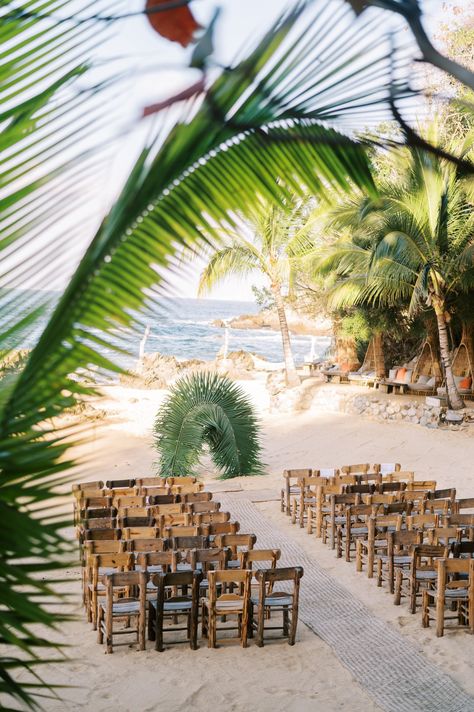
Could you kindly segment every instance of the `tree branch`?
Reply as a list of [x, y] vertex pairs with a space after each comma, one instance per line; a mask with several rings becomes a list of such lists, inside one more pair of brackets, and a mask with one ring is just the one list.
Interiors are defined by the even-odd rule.
[[434, 47], [427, 35], [422, 23], [422, 12], [418, 0], [364, 0], [347, 0], [356, 12], [361, 12], [369, 6], [377, 7], [401, 15], [406, 21], [410, 28], [422, 55], [422, 60], [434, 66], [451, 75], [464, 85], [474, 90], [474, 73], [458, 63], [445, 56]]

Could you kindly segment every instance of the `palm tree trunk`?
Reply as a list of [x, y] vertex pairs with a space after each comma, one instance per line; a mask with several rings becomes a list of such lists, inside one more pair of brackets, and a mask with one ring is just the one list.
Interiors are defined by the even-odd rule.
[[449, 345], [447, 326], [445, 315], [445, 309], [444, 300], [438, 298], [433, 304], [437, 320], [441, 359], [443, 366], [446, 384], [446, 388], [448, 404], [451, 409], [458, 410], [464, 408], [464, 403], [457, 390], [452, 367], [452, 357]]
[[281, 294], [281, 288], [279, 284], [272, 284], [272, 290], [275, 300], [282, 340], [286, 377], [286, 382], [287, 386], [292, 387], [298, 386], [301, 382], [296, 369], [291, 348], [291, 345], [288, 326], [285, 309], [284, 301]]
[[383, 345], [383, 338], [382, 333], [376, 332], [373, 336], [374, 362], [374, 367], [377, 378], [383, 379], [385, 376], [385, 365]]

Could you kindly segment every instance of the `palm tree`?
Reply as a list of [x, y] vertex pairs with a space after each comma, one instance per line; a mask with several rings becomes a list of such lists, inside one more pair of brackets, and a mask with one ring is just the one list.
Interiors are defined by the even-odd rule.
[[243, 235], [243, 231], [227, 233], [222, 241], [223, 245], [213, 253], [201, 275], [199, 287], [199, 295], [210, 290], [219, 282], [232, 274], [243, 276], [253, 272], [258, 272], [266, 278], [275, 301], [282, 341], [287, 385], [291, 387], [299, 385], [300, 381], [295, 365], [292, 351], [283, 291], [291, 286], [298, 262], [313, 252], [314, 246], [311, 236], [311, 212], [307, 201], [299, 200], [293, 195], [291, 201], [283, 204], [267, 203], [256, 212], [246, 226], [253, 232], [252, 239], [248, 239]]
[[[378, 106], [390, 97], [385, 38], [373, 42], [374, 22], [354, 24], [342, 4], [302, 4], [286, 14], [239, 63], [222, 71], [196, 102], [191, 101], [173, 113], [176, 123], [169, 129], [169, 115], [140, 154], [117, 200], [102, 221], [44, 327], [42, 321], [52, 277], [69, 267], [70, 249], [84, 232], [84, 209], [97, 184], [91, 179], [98, 161], [95, 143], [102, 141], [101, 121], [109, 121], [110, 104], [97, 83], [87, 91], [87, 74], [94, 48], [102, 39], [94, 20], [85, 20], [90, 4], [65, 0], [58, 11], [57, 3], [21, 1], [2, 15], [3, 66], [0, 94], [2, 148], [7, 149], [1, 166], [0, 267], [1, 357], [23, 344], [27, 334], [35, 345], [19, 374], [0, 380], [0, 539], [3, 545], [0, 560], [0, 694], [35, 708], [44, 688], [37, 676], [38, 666], [50, 661], [44, 652], [56, 649], [49, 635], [40, 637], [36, 623], [53, 629], [62, 616], [52, 610], [51, 601], [63, 599], [44, 574], [70, 562], [71, 546], [60, 533], [69, 518], [57, 510], [56, 488], [71, 481], [69, 449], [75, 438], [84, 436], [82, 424], [66, 428], [55, 419], [68, 409], [99, 391], [78, 374], [120, 372], [119, 360], [128, 347], [111, 338], [111, 332], [127, 328], [141, 333], [140, 315], [147, 301], [159, 301], [164, 289], [163, 269], [172, 264], [181, 248], [201, 249], [208, 238], [217, 243], [224, 228], [236, 228], [238, 213], [250, 218], [256, 203], [264, 200], [284, 204], [291, 194], [322, 194], [356, 184], [370, 193], [374, 189], [364, 144], [337, 129], [366, 115], [366, 105]], [[345, 28], [327, 45], [327, 15], [336, 27]], [[371, 52], [367, 59], [358, 51], [364, 39], [371, 38]], [[17, 683], [17, 670], [31, 671], [31, 678]], [[25, 283], [40, 289], [33, 294], [14, 288]]]
[[[369, 199], [355, 200], [344, 206], [333, 216], [334, 223], [347, 234], [329, 248], [319, 262], [319, 270], [336, 271], [338, 279], [331, 296], [332, 303], [347, 306], [357, 303], [407, 305], [408, 314], [412, 316], [424, 309], [433, 309], [436, 319], [440, 351], [446, 384], [449, 406], [459, 410], [464, 404], [457, 391], [452, 369], [452, 360], [447, 325], [450, 319], [450, 307], [459, 294], [470, 291], [474, 283], [474, 207], [468, 186], [454, 164], [414, 148], [405, 160], [400, 178], [380, 186], [381, 198], [375, 201]], [[467, 137], [460, 146], [447, 145], [449, 150], [467, 160], [472, 154], [472, 137]]]
[[155, 423], [156, 446], [160, 456], [159, 467], [161, 476], [192, 474], [199, 461], [204, 445], [208, 445], [213, 462], [222, 472], [221, 479], [243, 476], [263, 474], [258, 418], [248, 397], [242, 389], [228, 378], [207, 372], [193, 374], [179, 380], [170, 390], [169, 395], [160, 408]]

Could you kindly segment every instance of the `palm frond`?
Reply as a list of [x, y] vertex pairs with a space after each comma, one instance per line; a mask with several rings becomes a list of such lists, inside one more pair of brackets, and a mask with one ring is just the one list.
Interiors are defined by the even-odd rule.
[[[308, 191], [324, 198], [330, 191], [343, 191], [353, 186], [375, 193], [365, 145], [352, 134], [372, 108], [375, 116], [389, 104], [390, 52], [382, 37], [373, 43], [370, 55], [365, 55], [364, 39], [374, 36], [374, 23], [351, 23], [342, 2], [320, 2], [288, 12], [239, 64], [222, 72], [199, 103], [185, 104], [180, 120], [168, 132], [160, 130], [141, 153], [121, 193], [97, 231], [22, 370], [1, 396], [0, 441], [2, 528], [26, 532], [24, 546], [39, 552], [48, 567], [59, 563], [53, 552], [64, 551], [58, 532], [59, 527], [33, 517], [22, 495], [47, 502], [71, 464], [66, 456], [72, 433], [59, 431], [53, 419], [93, 390], [78, 377], [79, 372], [119, 372], [118, 358], [127, 348], [125, 338], [111, 345], [107, 357], [102, 350], [112, 328], [138, 328], [145, 301], [158, 301], [163, 291], [163, 270], [174, 266], [177, 250], [219, 242], [223, 229], [236, 227], [238, 215], [249, 216], [261, 201], [284, 202], [294, 194], [302, 196]], [[29, 279], [32, 286], [47, 287], [65, 265], [65, 253], [80, 235], [87, 234], [79, 208], [90, 194], [101, 194], [93, 180], [94, 164], [84, 146], [97, 129], [104, 96], [88, 110], [87, 97], [94, 101], [100, 88], [78, 89], [77, 79], [86, 75], [88, 57], [101, 38], [93, 24], [52, 25], [15, 13], [1, 26], [0, 37], [10, 51], [9, 41], [18, 49], [1, 70], [5, 88], [0, 95], [0, 120], [7, 153], [0, 169], [2, 242], [4, 303], [8, 303], [7, 331], [13, 332], [24, 295], [16, 298], [11, 289]], [[22, 609], [18, 596], [5, 605], [9, 610], [19, 606], [18, 631], [36, 622], [53, 624], [59, 618], [40, 606]], [[16, 548], [4, 557], [2, 595], [8, 596], [22, 576]], [[23, 6], [48, 12], [65, 6], [64, 2], [33, 2]], [[16, 690], [10, 666], [6, 668], [10, 693], [22, 699], [26, 686]], [[50, 303], [44, 294], [28, 306], [29, 313]], [[327, 20], [338, 32], [329, 44]], [[47, 56], [54, 58], [54, 66], [47, 66]], [[34, 319], [24, 326], [32, 330]], [[15, 344], [22, 343], [17, 330]]]
[[235, 242], [219, 249], [212, 254], [207, 264], [201, 274], [199, 285], [199, 296], [209, 291], [219, 283], [232, 275], [244, 276], [251, 272], [261, 268], [261, 259], [255, 248], [251, 245], [244, 245], [240, 239], [239, 242]]
[[195, 473], [205, 445], [209, 447], [210, 454], [223, 479], [245, 475], [263, 474], [258, 418], [245, 392], [228, 378], [210, 373], [196, 373], [180, 380], [170, 389], [170, 393], [161, 407], [155, 423], [156, 446], [160, 457], [158, 467], [161, 476], [180, 476]]

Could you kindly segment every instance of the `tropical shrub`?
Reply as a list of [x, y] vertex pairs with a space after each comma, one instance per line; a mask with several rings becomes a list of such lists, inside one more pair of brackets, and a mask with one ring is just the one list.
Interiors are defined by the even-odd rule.
[[155, 426], [156, 446], [160, 456], [158, 468], [162, 477], [194, 474], [206, 444], [214, 464], [222, 472], [221, 479], [227, 479], [232, 477], [263, 474], [264, 469], [261, 460], [260, 429], [259, 422], [251, 402], [243, 390], [229, 378], [208, 372], [191, 374], [179, 380], [171, 389], [157, 416]]

